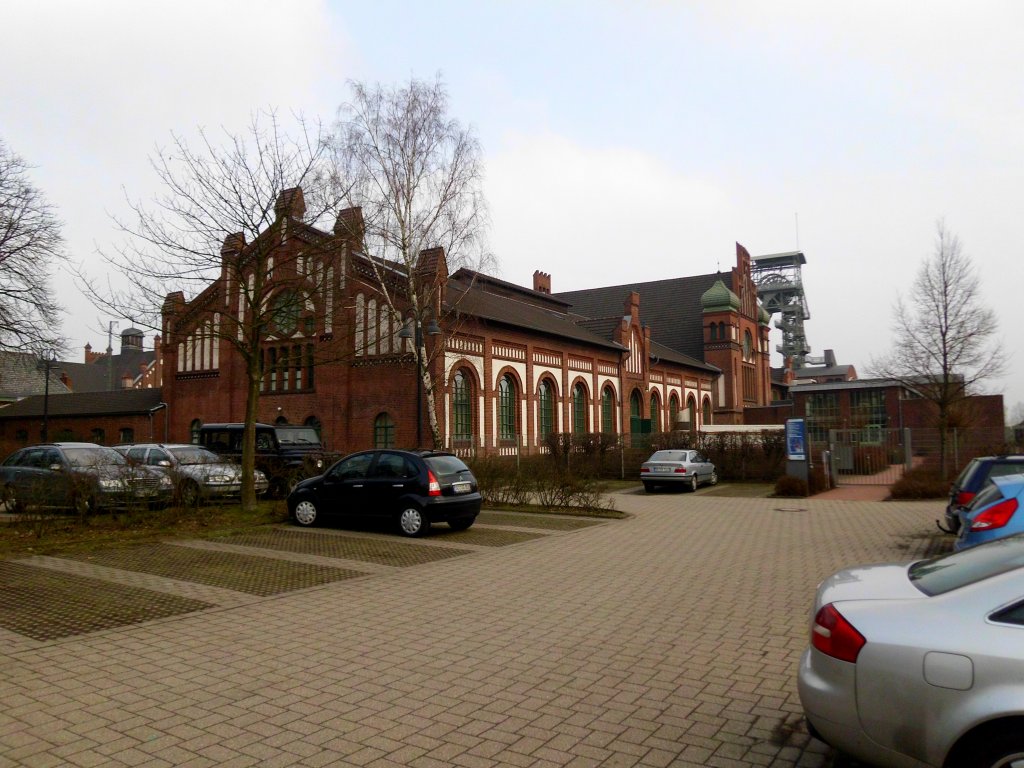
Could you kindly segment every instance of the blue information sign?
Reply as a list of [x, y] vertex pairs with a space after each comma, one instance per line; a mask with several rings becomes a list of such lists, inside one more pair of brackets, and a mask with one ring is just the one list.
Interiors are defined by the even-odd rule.
[[787, 459], [792, 460], [807, 461], [806, 443], [805, 422], [803, 419], [788, 419], [786, 422], [786, 437]]

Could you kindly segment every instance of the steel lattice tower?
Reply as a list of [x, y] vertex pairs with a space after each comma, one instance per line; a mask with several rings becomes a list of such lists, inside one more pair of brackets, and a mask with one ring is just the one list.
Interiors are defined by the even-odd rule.
[[771, 314], [780, 314], [774, 325], [783, 332], [783, 341], [775, 349], [788, 359], [792, 359], [794, 370], [804, 367], [811, 349], [804, 332], [804, 321], [811, 319], [802, 283], [801, 265], [807, 263], [803, 252], [794, 251], [756, 257], [752, 259], [751, 277], [758, 287], [758, 295], [765, 309]]

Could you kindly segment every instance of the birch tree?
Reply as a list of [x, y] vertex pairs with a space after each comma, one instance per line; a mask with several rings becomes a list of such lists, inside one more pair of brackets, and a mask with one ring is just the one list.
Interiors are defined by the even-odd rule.
[[[399, 86], [368, 85], [357, 82], [351, 83], [351, 100], [340, 108], [335, 139], [335, 160], [340, 177], [350, 182], [345, 197], [348, 206], [362, 208], [365, 225], [365, 242], [383, 299], [393, 312], [408, 317], [414, 327], [422, 328], [432, 320], [440, 323], [446, 310], [437, 284], [424, 277], [420, 255], [441, 248], [449, 273], [463, 266], [482, 270], [493, 262], [484, 242], [488, 218], [482, 189], [483, 165], [480, 145], [473, 130], [450, 116], [447, 91], [439, 77], [431, 81], [412, 79]], [[415, 332], [413, 341], [417, 346], [418, 374], [427, 405], [427, 415], [434, 448], [442, 445], [437, 414], [437, 385], [428, 362], [444, 348], [443, 339], [428, 346], [428, 334]], [[388, 289], [385, 276], [396, 264], [403, 277], [401, 296]]]

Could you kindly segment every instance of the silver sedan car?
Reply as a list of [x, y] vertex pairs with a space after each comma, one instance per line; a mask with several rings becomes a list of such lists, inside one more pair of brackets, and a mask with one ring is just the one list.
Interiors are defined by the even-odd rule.
[[699, 450], [681, 449], [658, 450], [645, 462], [641, 465], [640, 478], [646, 491], [651, 492], [662, 486], [688, 489], [695, 492], [699, 485], [706, 484], [714, 485], [719, 481], [715, 467]]
[[847, 569], [830, 576], [818, 588], [813, 610], [810, 646], [803, 652], [798, 673], [799, 694], [812, 735], [858, 760], [877, 765], [949, 768], [1007, 768], [1024, 766], [1024, 534], [914, 564], [879, 564]]

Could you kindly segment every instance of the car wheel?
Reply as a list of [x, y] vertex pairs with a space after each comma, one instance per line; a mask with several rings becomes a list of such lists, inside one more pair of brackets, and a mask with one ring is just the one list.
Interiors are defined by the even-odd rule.
[[414, 506], [408, 506], [403, 508], [398, 517], [399, 528], [402, 534], [411, 537], [420, 537], [425, 535], [429, 530], [430, 526], [429, 522], [420, 509]]
[[459, 531], [466, 530], [472, 526], [475, 520], [474, 518], [459, 518], [461, 519], [452, 520], [447, 523], [452, 530]]
[[0, 489], [0, 504], [2, 504], [3, 510], [8, 513], [20, 513], [24, 511], [24, 507], [18, 498], [14, 486], [7, 485]]
[[656, 484], [648, 482], [644, 482], [643, 485], [646, 493], [653, 493], [656, 488]]
[[947, 764], [952, 768], [1013, 768], [1024, 765], [1024, 736], [1015, 730], [1007, 730], [985, 738], [984, 740], [975, 739], [952, 760]]
[[301, 526], [308, 527], [316, 524], [318, 516], [318, 510], [315, 503], [309, 499], [301, 499], [295, 506], [293, 513], [293, 517], [296, 523]]
[[689, 490], [694, 493], [698, 488], [698, 480], [696, 475], [693, 475], [689, 482]]
[[717, 471], [712, 471], [709, 480], [709, 485], [716, 485], [718, 481]]
[[80, 516], [85, 517], [94, 514], [97, 506], [95, 498], [91, 495], [80, 495], [74, 498], [73, 509]]
[[200, 497], [200, 491], [198, 485], [194, 481], [188, 480], [181, 486], [180, 495], [180, 500], [182, 505], [188, 507], [194, 507], [198, 505]]

